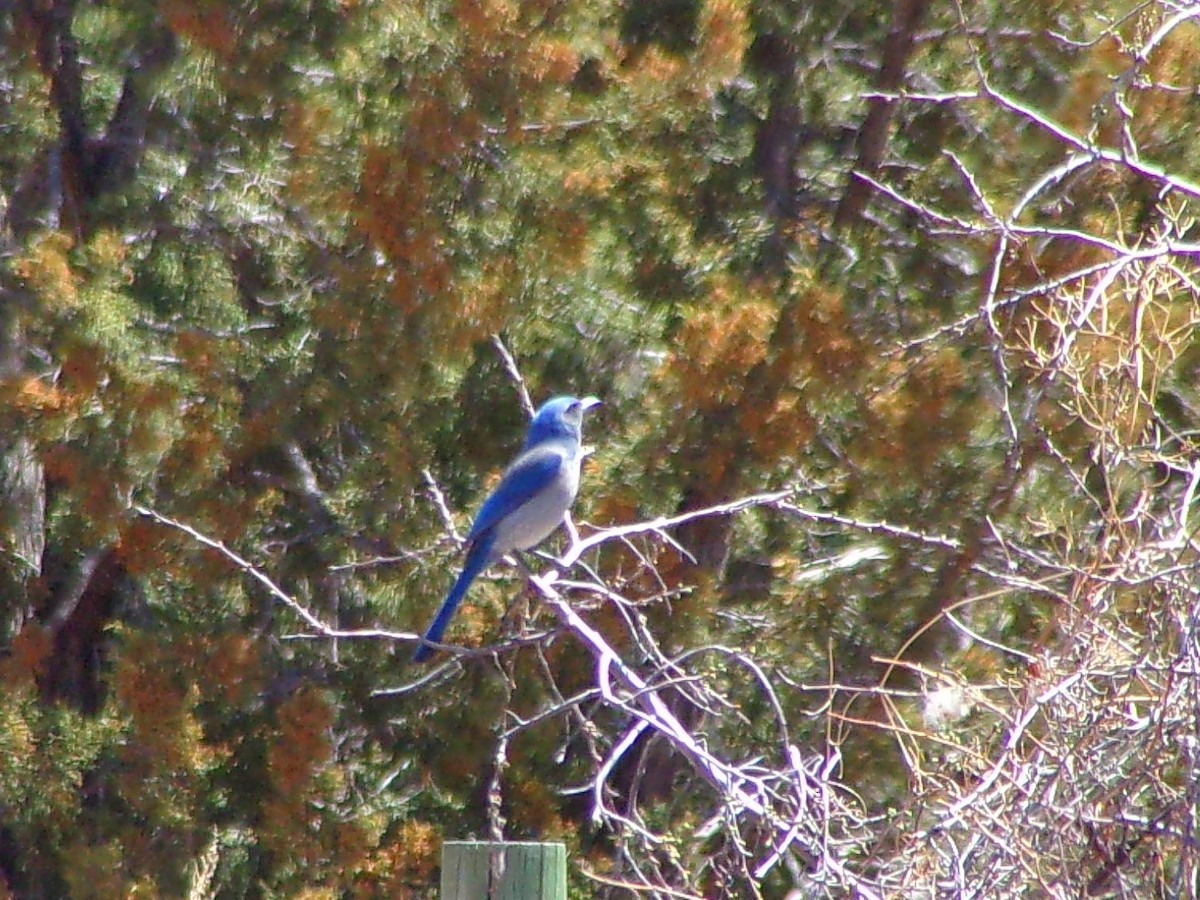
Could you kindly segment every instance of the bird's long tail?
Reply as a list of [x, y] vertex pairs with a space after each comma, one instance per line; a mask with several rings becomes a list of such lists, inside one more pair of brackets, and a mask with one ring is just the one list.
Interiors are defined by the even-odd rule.
[[[490, 533], [473, 542], [469, 549], [461, 572], [423, 637], [425, 641], [440, 643], [445, 632], [458, 607], [474, 579], [490, 562], [490, 554], [494, 541]], [[423, 662], [433, 655], [434, 649], [426, 643], [421, 643], [416, 649], [412, 658], [415, 663]]]

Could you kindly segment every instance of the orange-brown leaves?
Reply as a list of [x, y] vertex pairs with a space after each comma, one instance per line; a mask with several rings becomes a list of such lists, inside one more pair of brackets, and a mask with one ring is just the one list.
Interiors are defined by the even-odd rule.
[[883, 383], [866, 398], [865, 408], [871, 425], [861, 437], [858, 449], [867, 455], [902, 464], [910, 470], [920, 471], [930, 466], [949, 446], [958, 444], [961, 433], [970, 427], [970, 422], [963, 417], [966, 411], [961, 404], [953, 402], [955, 393], [962, 388], [966, 376], [956, 348], [946, 347], [914, 362], [897, 358], [878, 373]]
[[122, 528], [118, 544], [118, 550], [122, 564], [132, 576], [138, 577], [165, 570], [170, 561], [169, 555], [165, 549], [162, 540], [163, 532], [161, 527], [146, 519], [138, 518], [131, 521]]
[[[526, 776], [520, 771], [514, 771], [508, 780], [506, 800], [512, 808], [514, 821], [520, 821], [523, 828], [545, 840], [559, 839], [573, 832], [573, 825], [567, 825], [562, 818], [555, 791], [540, 780]], [[541, 755], [552, 751], [550, 747], [540, 747], [535, 750]]]
[[[412, 178], [403, 160], [387, 147], [372, 145], [365, 150], [358, 198], [357, 225], [367, 236], [384, 248], [398, 242], [397, 230], [404, 227], [406, 218], [410, 220], [425, 209], [427, 198], [427, 186], [422, 178]], [[410, 190], [402, 191], [397, 189], [397, 184], [405, 181], [412, 182]]]
[[517, 24], [518, 12], [516, 4], [502, 0], [454, 0], [453, 6], [455, 22], [470, 39], [479, 41], [484, 44], [506, 43], [505, 37], [513, 32]]
[[33, 242], [27, 254], [15, 261], [15, 270], [33, 292], [49, 307], [72, 307], [77, 304], [79, 297], [80, 280], [71, 265], [69, 255], [74, 246], [74, 239], [65, 232], [51, 232]]
[[846, 376], [864, 365], [864, 346], [856, 337], [841, 294], [816, 282], [794, 304], [797, 327], [804, 346], [806, 359], [803, 364], [807, 374], [828, 385], [843, 383]]
[[236, 49], [237, 33], [223, 5], [202, 0], [159, 0], [159, 11], [172, 30], [226, 60], [233, 58]]
[[493, 102], [505, 95], [514, 101], [506, 104], [506, 118], [511, 125], [519, 110], [515, 102], [518, 93], [527, 101], [538, 102], [537, 90], [540, 85], [554, 86], [568, 83], [579, 67], [578, 53], [567, 40], [540, 32], [540, 21], [544, 13], [533, 4], [498, 0], [454, 0], [455, 22], [463, 42], [463, 51], [460, 63], [464, 81], [471, 89]]
[[530, 43], [522, 59], [522, 67], [528, 78], [537, 83], [546, 82], [564, 84], [570, 81], [579, 67], [579, 57], [577, 51], [566, 41], [554, 39], [540, 39]]
[[178, 485], [193, 484], [200, 485], [209, 483], [223, 465], [228, 448], [226, 441], [209, 420], [208, 410], [189, 410], [182, 420], [185, 429], [159, 461], [159, 469], [166, 476], [173, 478]]
[[53, 635], [48, 629], [35, 622], [28, 622], [12, 640], [6, 656], [0, 660], [0, 684], [9, 692], [19, 684], [31, 684], [45, 674], [47, 662], [53, 649]]
[[332, 828], [322, 833], [314, 828], [321, 815], [311, 802], [317, 789], [316, 776], [329, 762], [331, 752], [328, 730], [333, 720], [333, 711], [321, 693], [313, 688], [302, 687], [285, 700], [277, 712], [277, 730], [267, 750], [267, 766], [272, 792], [262, 804], [263, 822], [262, 841], [276, 851], [311, 866], [327, 853], [323, 841], [336, 838]]
[[[118, 750], [121, 766], [113, 781], [122, 801], [141, 821], [178, 829], [190, 823], [206, 787], [208, 773], [225, 759], [229, 751], [208, 741], [196, 707], [201, 699], [199, 688], [188, 685], [193, 647], [164, 641], [155, 635], [133, 634], [125, 641], [111, 681], [118, 706], [126, 718], [125, 735]], [[127, 849], [134, 855], [147, 856], [157, 852], [133, 829], [125, 835]]]
[[349, 206], [350, 188], [343, 182], [339, 182], [330, 170], [330, 162], [325, 145], [331, 143], [339, 127], [333, 111], [329, 105], [306, 98], [305, 102], [295, 101], [287, 105], [284, 118], [286, 141], [292, 146], [291, 163], [287, 172], [288, 193], [299, 203], [327, 204], [332, 209], [344, 209]]
[[410, 153], [382, 146], [371, 146], [366, 151], [355, 217], [357, 225], [386, 255], [392, 267], [390, 293], [402, 313], [415, 311], [423, 296], [443, 289], [449, 281], [450, 271], [444, 248], [443, 225], [432, 206], [431, 193], [434, 160], [460, 146], [460, 140], [441, 117], [446, 108], [433, 101], [420, 108], [417, 115], [428, 120], [423, 127], [431, 129], [415, 140]]
[[732, 283], [724, 283], [714, 289], [707, 307], [695, 311], [681, 328], [667, 366], [684, 402], [692, 409], [704, 410], [739, 403], [745, 387], [744, 376], [766, 357], [768, 341], [777, 311], [764, 299], [738, 296]]
[[129, 746], [131, 756], [143, 758], [151, 765], [177, 768], [188, 753], [181, 743], [183, 719], [186, 715], [186, 692], [179, 679], [179, 665], [171, 649], [148, 637], [138, 637], [130, 640], [124, 648], [114, 679], [114, 686], [119, 701], [130, 716], [134, 737]]
[[[1188, 147], [1194, 138], [1195, 92], [1179, 89], [1184, 85], [1195, 85], [1200, 78], [1200, 56], [1196, 53], [1200, 40], [1200, 25], [1192, 20], [1182, 22], [1170, 31], [1150, 54], [1144, 76], [1155, 88], [1138, 90], [1134, 95], [1134, 136], [1144, 150], [1158, 151], [1157, 145], [1173, 136], [1183, 140]], [[1170, 8], [1163, 8], [1165, 15]]]
[[68, 895], [72, 897], [112, 897], [133, 898], [150, 895], [133, 893], [130, 889], [123, 861], [122, 847], [115, 841], [108, 841], [101, 845], [89, 843], [84, 835], [79, 835], [69, 845], [63, 848], [64, 855], [72, 861], [65, 871]]
[[[1200, 73], [1200, 61], [1196, 53], [1197, 43], [1200, 39], [1200, 24], [1192, 19], [1179, 22], [1157, 45], [1150, 54], [1146, 73], [1152, 83], [1170, 86], [1195, 83]], [[1189, 99], [1183, 91], [1175, 90], [1169, 92], [1181, 96], [1185, 102]], [[1162, 8], [1163, 15], [1169, 13], [1169, 8]]]
[[480, 124], [474, 111], [459, 105], [452, 106], [450, 98], [453, 94], [448, 85], [434, 83], [423, 95], [419, 96], [405, 119], [404, 146], [412, 159], [424, 165], [440, 164], [452, 168], [462, 161], [460, 158], [464, 148], [479, 136]]
[[61, 386], [77, 395], [89, 396], [96, 392], [106, 373], [106, 365], [102, 351], [97, 347], [89, 344], [77, 343], [67, 348], [62, 361], [61, 376]]
[[705, 432], [702, 451], [692, 463], [709, 483], [730, 485], [737, 480], [737, 472], [746, 465], [768, 464], [790, 455], [813, 434], [814, 422], [801, 383], [809, 377], [814, 362], [804, 348], [809, 344], [791, 303], [782, 315], [776, 301], [757, 289], [726, 278], [714, 283], [707, 308], [696, 309], [681, 328], [663, 371], [684, 408], [699, 418], [691, 424]]
[[182, 331], [176, 337], [175, 346], [182, 363], [193, 373], [203, 379], [208, 375], [221, 357], [219, 353], [214, 353], [216, 341], [210, 336], [198, 331]]
[[594, 523], [602, 527], [636, 520], [642, 513], [640, 502], [641, 498], [640, 493], [633, 487], [618, 482], [590, 505], [591, 519]]
[[262, 690], [263, 664], [259, 643], [249, 636], [241, 633], [229, 633], [211, 638], [201, 661], [201, 676], [210, 696], [217, 697], [225, 704], [236, 706], [249, 702]]
[[654, 46], [643, 48], [639, 46], [627, 61], [620, 71], [623, 80], [630, 88], [652, 94], [677, 86], [682, 80], [688, 68], [687, 61], [676, 55], [662, 50]]
[[590, 244], [590, 231], [589, 224], [585, 217], [575, 211], [559, 207], [548, 211], [545, 221], [545, 230], [548, 240], [545, 252], [549, 262], [557, 270], [569, 272], [582, 265]]
[[587, 196], [602, 196], [613, 188], [615, 177], [614, 172], [608, 167], [589, 160], [589, 164], [582, 168], [569, 170], [563, 177], [563, 187], [565, 192], [569, 194], [579, 194]]
[[286, 796], [301, 796], [307, 793], [308, 782], [317, 771], [329, 761], [330, 749], [327, 731], [333, 720], [333, 711], [320, 692], [310, 688], [301, 688], [285, 701], [278, 710], [278, 735], [267, 754], [271, 782], [279, 793]]
[[[1112, 91], [1113, 77], [1128, 67], [1129, 59], [1122, 49], [1120, 41], [1112, 35], [1107, 35], [1096, 42], [1087, 58], [1087, 64], [1077, 70], [1070, 91], [1066, 92], [1063, 102], [1057, 112], [1057, 119], [1076, 134], [1084, 135], [1090, 132], [1094, 123], [1093, 116], [1101, 100]], [[1102, 137], [1104, 143], [1111, 143], [1116, 134], [1112, 130], [1114, 124], [1110, 122]]]
[[700, 37], [696, 63], [716, 87], [735, 76], [741, 71], [742, 59], [749, 43], [748, 16], [744, 4], [738, 0], [707, 0], [703, 6], [700, 17]]
[[743, 57], [750, 42], [747, 9], [740, 0], [705, 0], [698, 16], [695, 47], [685, 54], [668, 50], [656, 45], [637, 42], [627, 48], [627, 55], [615, 76], [642, 102], [667, 103], [684, 108], [706, 102], [724, 85], [741, 71]]
[[456, 289], [459, 316], [478, 328], [481, 333], [497, 332], [509, 314], [514, 293], [513, 282], [516, 273], [512, 258], [498, 258], [487, 263], [485, 269], [475, 277], [460, 279]]
[[48, 481], [61, 481], [73, 485], [81, 480], [81, 476], [85, 470], [85, 459], [81, 451], [69, 444], [57, 444], [49, 449], [43, 456], [43, 471]]
[[41, 377], [19, 376], [11, 380], [0, 381], [0, 404], [17, 411], [22, 415], [56, 412], [71, 404], [72, 398], [52, 383]]
[[907, 382], [907, 388], [913, 396], [912, 413], [914, 418], [925, 423], [943, 422], [955, 394], [962, 389], [967, 377], [958, 348], [949, 345], [926, 357], [924, 364], [916, 368]]
[[419, 896], [411, 886], [429, 884], [438, 864], [442, 835], [434, 825], [424, 821], [409, 819], [401, 823], [362, 863], [356, 875], [352, 896], [359, 898], [392, 897], [403, 898]]

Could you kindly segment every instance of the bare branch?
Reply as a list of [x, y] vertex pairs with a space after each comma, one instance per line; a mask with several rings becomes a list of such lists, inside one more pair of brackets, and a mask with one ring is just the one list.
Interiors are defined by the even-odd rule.
[[533, 418], [535, 408], [523, 377], [512, 354], [499, 334], [492, 334], [491, 340], [517, 390], [522, 406], [528, 418]]
[[418, 643], [420, 636], [414, 633], [395, 632], [378, 629], [359, 629], [349, 630], [339, 629], [326, 623], [283, 590], [266, 574], [218, 540], [211, 538], [192, 526], [139, 504], [133, 504], [131, 508], [140, 515], [186, 534], [201, 545], [213, 550], [263, 587], [277, 600], [293, 612], [315, 633], [325, 638], [347, 639], [356, 638], [380, 639]]

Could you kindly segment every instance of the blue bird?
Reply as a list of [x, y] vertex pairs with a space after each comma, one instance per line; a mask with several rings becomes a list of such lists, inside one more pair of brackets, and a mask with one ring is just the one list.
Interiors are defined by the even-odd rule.
[[541, 542], [558, 527], [576, 497], [583, 455], [581, 429], [584, 412], [601, 402], [593, 397], [582, 398], [560, 396], [549, 400], [537, 411], [529, 427], [523, 447], [479, 510], [466, 539], [467, 551], [462, 570], [414, 653], [413, 662], [425, 661], [434, 651], [427, 642], [440, 643], [450, 621], [472, 582], [482, 570], [513, 550], [526, 550]]

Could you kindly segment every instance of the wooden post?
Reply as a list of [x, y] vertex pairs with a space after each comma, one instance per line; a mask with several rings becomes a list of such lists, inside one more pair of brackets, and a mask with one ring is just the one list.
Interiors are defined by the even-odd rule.
[[440, 888], [442, 900], [566, 900], [566, 847], [561, 843], [521, 842], [447, 841], [443, 846]]

